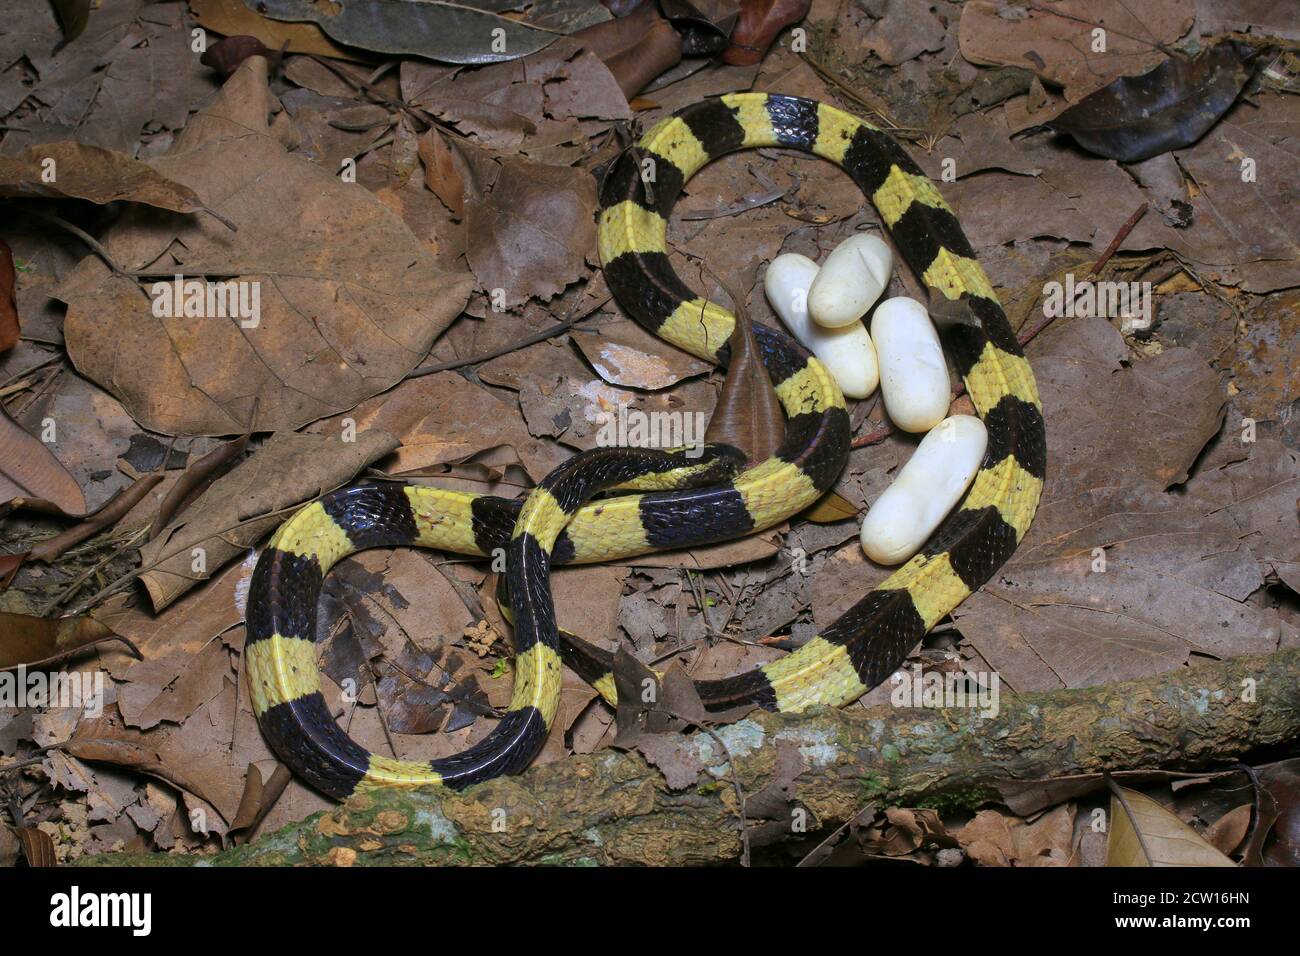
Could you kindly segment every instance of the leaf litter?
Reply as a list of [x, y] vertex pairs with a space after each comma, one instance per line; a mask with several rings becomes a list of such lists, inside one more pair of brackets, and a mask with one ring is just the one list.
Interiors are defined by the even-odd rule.
[[[787, 91], [835, 102], [894, 129], [932, 176], [956, 160], [947, 193], [1016, 319], [1035, 324], [1048, 277], [1109, 258], [1100, 278], [1153, 282], [1156, 322], [1141, 333], [1101, 319], [1059, 318], [1029, 346], [1048, 418], [1049, 470], [1041, 512], [1016, 557], [922, 644], [908, 666], [996, 668], [1008, 692], [1094, 684], [1178, 668], [1198, 658], [1265, 652], [1297, 642], [1297, 384], [1288, 357], [1297, 342], [1297, 239], [1288, 188], [1300, 138], [1293, 100], [1255, 81], [1199, 138], [1139, 164], [1087, 156], [1037, 128], [1112, 82], [1120, 88], [1225, 26], [1185, 0], [1161, 0], [1136, 25], [1123, 5], [812, 4], [806, 55], [779, 41], [746, 65], [710, 65], [670, 44], [654, 54], [657, 82], [636, 54], [682, 29], [697, 46], [726, 45], [728, 5], [688, 5], [616, 37], [621, 18], [541, 24], [546, 46], [507, 62], [470, 67], [337, 42], [310, 22], [275, 21], [223, 0], [194, 0], [189, 9], [208, 30], [292, 54], [275, 77], [255, 54], [225, 80], [188, 50], [181, 3], [92, 11], [83, 33], [52, 56], [63, 30], [49, 9], [21, 3], [20, 28], [0, 41], [0, 189], [16, 212], [0, 229], [14, 256], [19, 342], [2, 358], [0, 396], [19, 442], [54, 451], [20, 493], [94, 509], [131, 483], [158, 476], [120, 519], [55, 558], [11, 568], [0, 611], [35, 617], [55, 599], [88, 638], [64, 666], [105, 675], [105, 717], [0, 708], [0, 765], [40, 757], [8, 778], [41, 805], [22, 822], [32, 858], [65, 860], [117, 847], [205, 853], [301, 818], [327, 804], [281, 768], [259, 735], [241, 674], [242, 619], [254, 549], [293, 504], [366, 474], [514, 496], [594, 437], [611, 409], [711, 413], [725, 378], [641, 331], [609, 298], [594, 257], [597, 176], [630, 134], [700, 96], [751, 88]], [[617, 721], [617, 736], [663, 770], [668, 787], [699, 785], [723, 733], [700, 713], [684, 677], [715, 679], [770, 661], [802, 644], [887, 573], [861, 556], [855, 523], [912, 451], [870, 399], [849, 409], [860, 446], [820, 512], [744, 540], [605, 567], [556, 570], [560, 624], [619, 653], [621, 679], [667, 667], [662, 706]], [[509, 630], [496, 611], [492, 574], [459, 556], [402, 551], [356, 554], [331, 575], [321, 607], [325, 699], [356, 740], [379, 753], [423, 759], [455, 752], [490, 732], [511, 688]], [[848, 179], [827, 165], [768, 150], [719, 161], [693, 179], [668, 228], [674, 264], [695, 288], [718, 299], [730, 283], [753, 322], [775, 322], [761, 292], [761, 263], [786, 250], [816, 256], [877, 221]], [[1084, 822], [1109, 796], [1097, 781], [964, 809], [865, 805], [855, 820], [807, 846], [809, 865], [889, 859], [931, 865], [1101, 865], [1109, 848]], [[1243, 807], [1239, 778], [1118, 777], [1186, 830], [1148, 809], [1128, 819], [1148, 844], [1168, 836], [1233, 858], [1278, 859], [1294, 852], [1295, 777], [1260, 766], [1263, 816]], [[154, 317], [150, 289], [174, 276], [260, 281], [263, 330]], [[616, 715], [567, 670], [557, 727], [539, 763], [614, 743]], [[790, 859], [769, 832], [796, 803], [804, 758], [786, 746], [776, 784], [735, 802], [752, 851]], [[160, 508], [188, 465], [245, 433], [249, 444], [159, 523]], [[4, 551], [13, 556], [67, 528], [67, 518], [16, 510], [6, 520]], [[789, 16], [782, 4], [744, 4], [739, 24]], [[151, 93], [160, 70], [182, 77], [170, 99]], [[169, 549], [185, 551], [185, 567], [144, 569]], [[52, 155], [69, 176], [42, 184], [40, 160]], [[207, 571], [196, 580], [187, 567], [192, 546], [207, 551]], [[1095, 20], [1111, 35], [1105, 54], [1088, 50]], [[57, 442], [38, 442], [44, 417], [60, 423]], [[1243, 181], [1243, 158], [1276, 172]], [[1153, 213], [1121, 229], [1143, 201]], [[890, 294], [917, 292], [905, 273]], [[294, 473], [292, 490], [265, 476]]]

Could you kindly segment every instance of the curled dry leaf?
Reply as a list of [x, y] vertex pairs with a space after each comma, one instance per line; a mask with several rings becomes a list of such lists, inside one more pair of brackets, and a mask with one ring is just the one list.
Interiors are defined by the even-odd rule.
[[33, 547], [27, 557], [35, 561], [53, 561], [71, 548], [109, 527], [128, 514], [163, 477], [160, 472], [141, 476], [131, 486], [120, 491], [85, 520], [52, 537], [43, 540]]
[[51, 0], [58, 16], [64, 36], [65, 42], [71, 42], [83, 33], [87, 25], [92, 4], [90, 0]]
[[573, 37], [597, 55], [607, 66], [626, 97], [632, 97], [652, 80], [678, 64], [682, 58], [682, 36], [660, 15], [656, 3], [643, 2], [627, 15], [584, 29]]
[[215, 70], [224, 77], [229, 77], [248, 57], [256, 55], [266, 57], [269, 61], [279, 56], [276, 52], [266, 47], [258, 37], [246, 35], [237, 35], [224, 38], [206, 49], [199, 60], [202, 64]]
[[1243, 44], [1225, 40], [1191, 59], [1173, 56], [1143, 75], [1121, 77], [1102, 89], [1092, 93], [1047, 124], [1053, 130], [1068, 134], [1083, 148], [1098, 155], [1124, 162], [1138, 162], [1165, 152], [1191, 145], [1203, 136], [1232, 105], [1250, 77], [1255, 51]]
[[664, 13], [684, 34], [683, 53], [689, 55], [721, 52], [726, 49], [740, 12], [738, 0], [660, 0], [660, 5]]
[[744, 451], [750, 464], [770, 458], [786, 436], [784, 412], [763, 363], [750, 320], [739, 296], [731, 295], [736, 311], [736, 324], [730, 339], [730, 360], [722, 390], [705, 434], [705, 441], [729, 444]]
[[41, 441], [28, 433], [0, 407], [0, 506], [10, 502], [16, 498], [35, 499], [48, 502], [64, 514], [82, 516], [86, 511], [86, 501], [80, 488], [67, 470]]

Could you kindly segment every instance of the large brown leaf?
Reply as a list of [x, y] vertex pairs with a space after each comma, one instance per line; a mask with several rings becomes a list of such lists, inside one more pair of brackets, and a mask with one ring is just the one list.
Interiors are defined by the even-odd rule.
[[79, 370], [114, 393], [143, 426], [170, 434], [209, 435], [289, 428], [347, 409], [396, 383], [422, 359], [433, 340], [463, 308], [473, 281], [467, 273], [442, 273], [426, 248], [394, 212], [367, 190], [287, 151], [267, 121], [271, 106], [264, 58], [252, 57], [239, 68], [213, 104], [193, 117], [169, 154], [152, 162], [161, 173], [190, 187], [239, 227], [234, 233], [206, 216], [186, 219], [129, 213], [105, 237], [105, 244], [122, 266], [258, 283], [261, 322], [245, 329], [234, 318], [156, 318], [147, 285], [109, 273], [97, 258], [83, 261], [58, 291], [69, 307], [65, 328], [68, 349]]
[[769, 458], [780, 445], [785, 436], [785, 421], [783, 409], [764, 366], [748, 315], [741, 299], [730, 292], [736, 311], [736, 323], [730, 338], [730, 360], [722, 390], [705, 434], [706, 441], [725, 443], [741, 449], [751, 464]]
[[[256, 8], [267, 16], [287, 21], [315, 21], [328, 35], [342, 43], [388, 54], [409, 54], [452, 63], [486, 63], [517, 58], [544, 48], [561, 32], [569, 32], [609, 18], [608, 12], [595, 0], [558, 0], [544, 4], [525, 5], [489, 0], [455, 3], [432, 0], [416, 3], [405, 0], [349, 0], [324, 5], [309, 0], [260, 0]], [[514, 10], [527, 11], [517, 18], [498, 14]]]
[[108, 627], [88, 617], [57, 618], [41, 618], [22, 614], [0, 611], [0, 670], [23, 666], [32, 667], [66, 659], [80, 650], [108, 640], [120, 640]]
[[361, 59], [365, 54], [360, 51], [351, 51], [332, 42], [315, 23], [307, 22], [281, 22], [260, 16], [240, 0], [190, 0], [189, 7], [195, 18], [205, 28], [227, 36], [249, 35], [258, 38], [270, 49], [277, 50], [284, 49], [292, 53], [306, 53], [342, 59]]

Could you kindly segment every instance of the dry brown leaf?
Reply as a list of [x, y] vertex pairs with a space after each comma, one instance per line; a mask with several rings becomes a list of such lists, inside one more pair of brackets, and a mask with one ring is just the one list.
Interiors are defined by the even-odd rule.
[[205, 795], [201, 784], [189, 775], [165, 765], [158, 752], [143, 742], [144, 736], [122, 732], [100, 735], [104, 729], [98, 721], [81, 725], [86, 731], [85, 736], [78, 735], [66, 742], [61, 749], [67, 755], [89, 762], [103, 762], [130, 769], [158, 778], [194, 795], [217, 809], [217, 805]]
[[102, 624], [87, 617], [57, 618], [42, 618], [0, 610], [0, 670], [23, 666], [32, 667], [66, 659], [79, 651], [105, 641], [123, 640]]
[[803, 512], [801, 518], [817, 523], [833, 523], [857, 517], [858, 509], [850, 502], [842, 496], [832, 491], [828, 493], [811, 507]]
[[7, 351], [19, 342], [20, 324], [16, 298], [16, 273], [11, 248], [0, 238], [0, 353]]
[[1252, 820], [1253, 808], [1251, 804], [1243, 804], [1226, 813], [1205, 831], [1205, 839], [1218, 850], [1226, 855], [1232, 853], [1241, 843], [1248, 831]]
[[33, 827], [21, 826], [17, 831], [24, 858], [29, 867], [54, 867], [58, 865], [54, 845], [51, 837], [43, 831]]
[[705, 441], [729, 444], [742, 450], [751, 464], [771, 457], [785, 437], [785, 421], [784, 412], [761, 358], [750, 320], [739, 298], [731, 296], [736, 308], [736, 324], [729, 341], [730, 358], [722, 390], [705, 434]]
[[434, 192], [456, 218], [464, 215], [464, 181], [454, 162], [453, 154], [442, 134], [432, 126], [419, 140], [419, 155], [424, 167], [424, 180], [429, 189]]
[[333, 43], [315, 23], [273, 21], [259, 15], [240, 0], [190, 0], [190, 8], [196, 20], [206, 28], [225, 36], [248, 35], [256, 37], [271, 49], [278, 50], [286, 46], [287, 52], [311, 54], [347, 60], [363, 60], [366, 56], [364, 51], [352, 50]]
[[[974, 0], [963, 7], [959, 27], [961, 54], [972, 63], [1033, 69], [1044, 80], [1064, 87], [1071, 102], [1105, 85], [1119, 75], [1144, 73], [1166, 57], [1154, 45], [1179, 40], [1192, 24], [1196, 12], [1194, 0], [1150, 0], [1139, 10], [1121, 0], [1061, 0], [1048, 6], [1033, 4], [1008, 9], [994, 0]], [[1094, 29], [1104, 29], [1105, 52], [1093, 52]]]
[[35, 499], [48, 502], [67, 515], [84, 515], [87, 509], [85, 498], [78, 484], [45, 444], [27, 432], [0, 407], [0, 506], [17, 498]]
[[707, 373], [712, 366], [684, 352], [674, 348], [647, 332], [637, 323], [621, 318], [618, 322], [602, 326], [598, 332], [573, 331], [570, 335], [593, 368], [605, 381], [615, 385], [651, 390], [665, 389], [689, 377]]
[[221, 693], [227, 681], [234, 681], [229, 649], [221, 642], [213, 640], [196, 652], [180, 649], [160, 657], [135, 663], [123, 673], [118, 688], [118, 708], [125, 726], [147, 730], [165, 721], [176, 724], [185, 722], [203, 705]]
[[[267, 119], [272, 106], [263, 57], [252, 57], [227, 82], [216, 101], [192, 117], [169, 153], [151, 162], [156, 169], [193, 189], [240, 227], [236, 234], [202, 216], [186, 219], [128, 214], [105, 234], [104, 244], [124, 268], [139, 267], [239, 281], [249, 301], [256, 290], [260, 313], [255, 328], [232, 318], [156, 317], [150, 290], [130, 279], [109, 274], [97, 258], [84, 259], [57, 293], [70, 306], [64, 330], [69, 351], [79, 370], [115, 393], [143, 426], [170, 434], [213, 435], [291, 428], [346, 409], [396, 383], [424, 357], [432, 341], [462, 309], [473, 281], [469, 274], [441, 272], [427, 248], [379, 197], [286, 150]], [[169, 249], [183, 255], [185, 262], [173, 264]]]
[[140, 575], [156, 611], [160, 611], [198, 583], [208, 578], [288, 518], [281, 512], [349, 481], [370, 463], [396, 449], [398, 440], [386, 432], [373, 429], [356, 434], [354, 442], [335, 437], [289, 433], [275, 434], [250, 457], [217, 481], [180, 517], [141, 550], [143, 565], [152, 568]]
[[171, 179], [147, 163], [119, 152], [77, 142], [55, 142], [30, 147], [22, 157], [0, 157], [0, 196], [17, 197], [66, 197], [82, 199], [101, 205], [117, 201], [127, 201], [177, 212], [189, 213], [204, 209], [204, 203], [191, 188]]
[[1110, 825], [1106, 861], [1108, 866], [1163, 866], [1232, 867], [1236, 864], [1175, 815], [1141, 792], [1115, 787], [1117, 795], [1112, 797], [1110, 809]]
[[506, 157], [490, 163], [498, 168], [478, 176], [466, 205], [467, 257], [481, 288], [506, 308], [519, 305], [534, 296], [547, 301], [585, 273], [587, 254], [595, 245], [596, 182], [586, 170], [532, 163], [519, 158]]

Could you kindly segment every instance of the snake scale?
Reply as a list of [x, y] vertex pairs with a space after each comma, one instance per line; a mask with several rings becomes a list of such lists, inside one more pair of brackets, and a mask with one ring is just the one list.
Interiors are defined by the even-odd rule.
[[[850, 451], [850, 422], [842, 394], [821, 363], [783, 332], [756, 324], [754, 338], [787, 417], [786, 439], [773, 457], [726, 479], [727, 452], [687, 466], [631, 449], [604, 449], [578, 457], [542, 482], [524, 501], [403, 484], [361, 485], [333, 492], [297, 512], [281, 526], [257, 562], [248, 597], [245, 659], [254, 709], [267, 741], [293, 770], [322, 793], [341, 798], [360, 787], [441, 785], [456, 788], [524, 767], [542, 747], [555, 716], [562, 659], [613, 703], [612, 653], [566, 634], [555, 635], [547, 572], [550, 564], [595, 562], [730, 539], [777, 524], [812, 504], [834, 484]], [[667, 218], [684, 183], [707, 162], [740, 148], [785, 147], [808, 152], [838, 164], [872, 200], [903, 259], [929, 289], [943, 344], [989, 434], [986, 456], [964, 499], [917, 554], [799, 650], [750, 672], [696, 685], [710, 711], [748, 703], [785, 713], [850, 702], [887, 677], [935, 624], [982, 584], [1011, 556], [1033, 519], [1045, 471], [1045, 432], [1034, 377], [993, 290], [949, 206], [904, 150], [882, 130], [831, 106], [791, 95], [742, 93], [704, 100], [660, 121], [612, 165], [604, 184], [597, 242], [607, 284], [621, 305], [646, 329], [701, 359], [725, 366], [735, 319], [726, 309], [695, 295], [676, 275], [667, 257]], [[463, 753], [430, 762], [401, 761], [369, 753], [340, 730], [322, 694], [315, 647], [316, 609], [324, 576], [335, 562], [359, 549], [405, 544], [481, 556], [507, 549], [507, 578], [516, 633], [515, 686], [510, 707], [489, 736]], [[580, 503], [608, 482], [636, 492]]]

